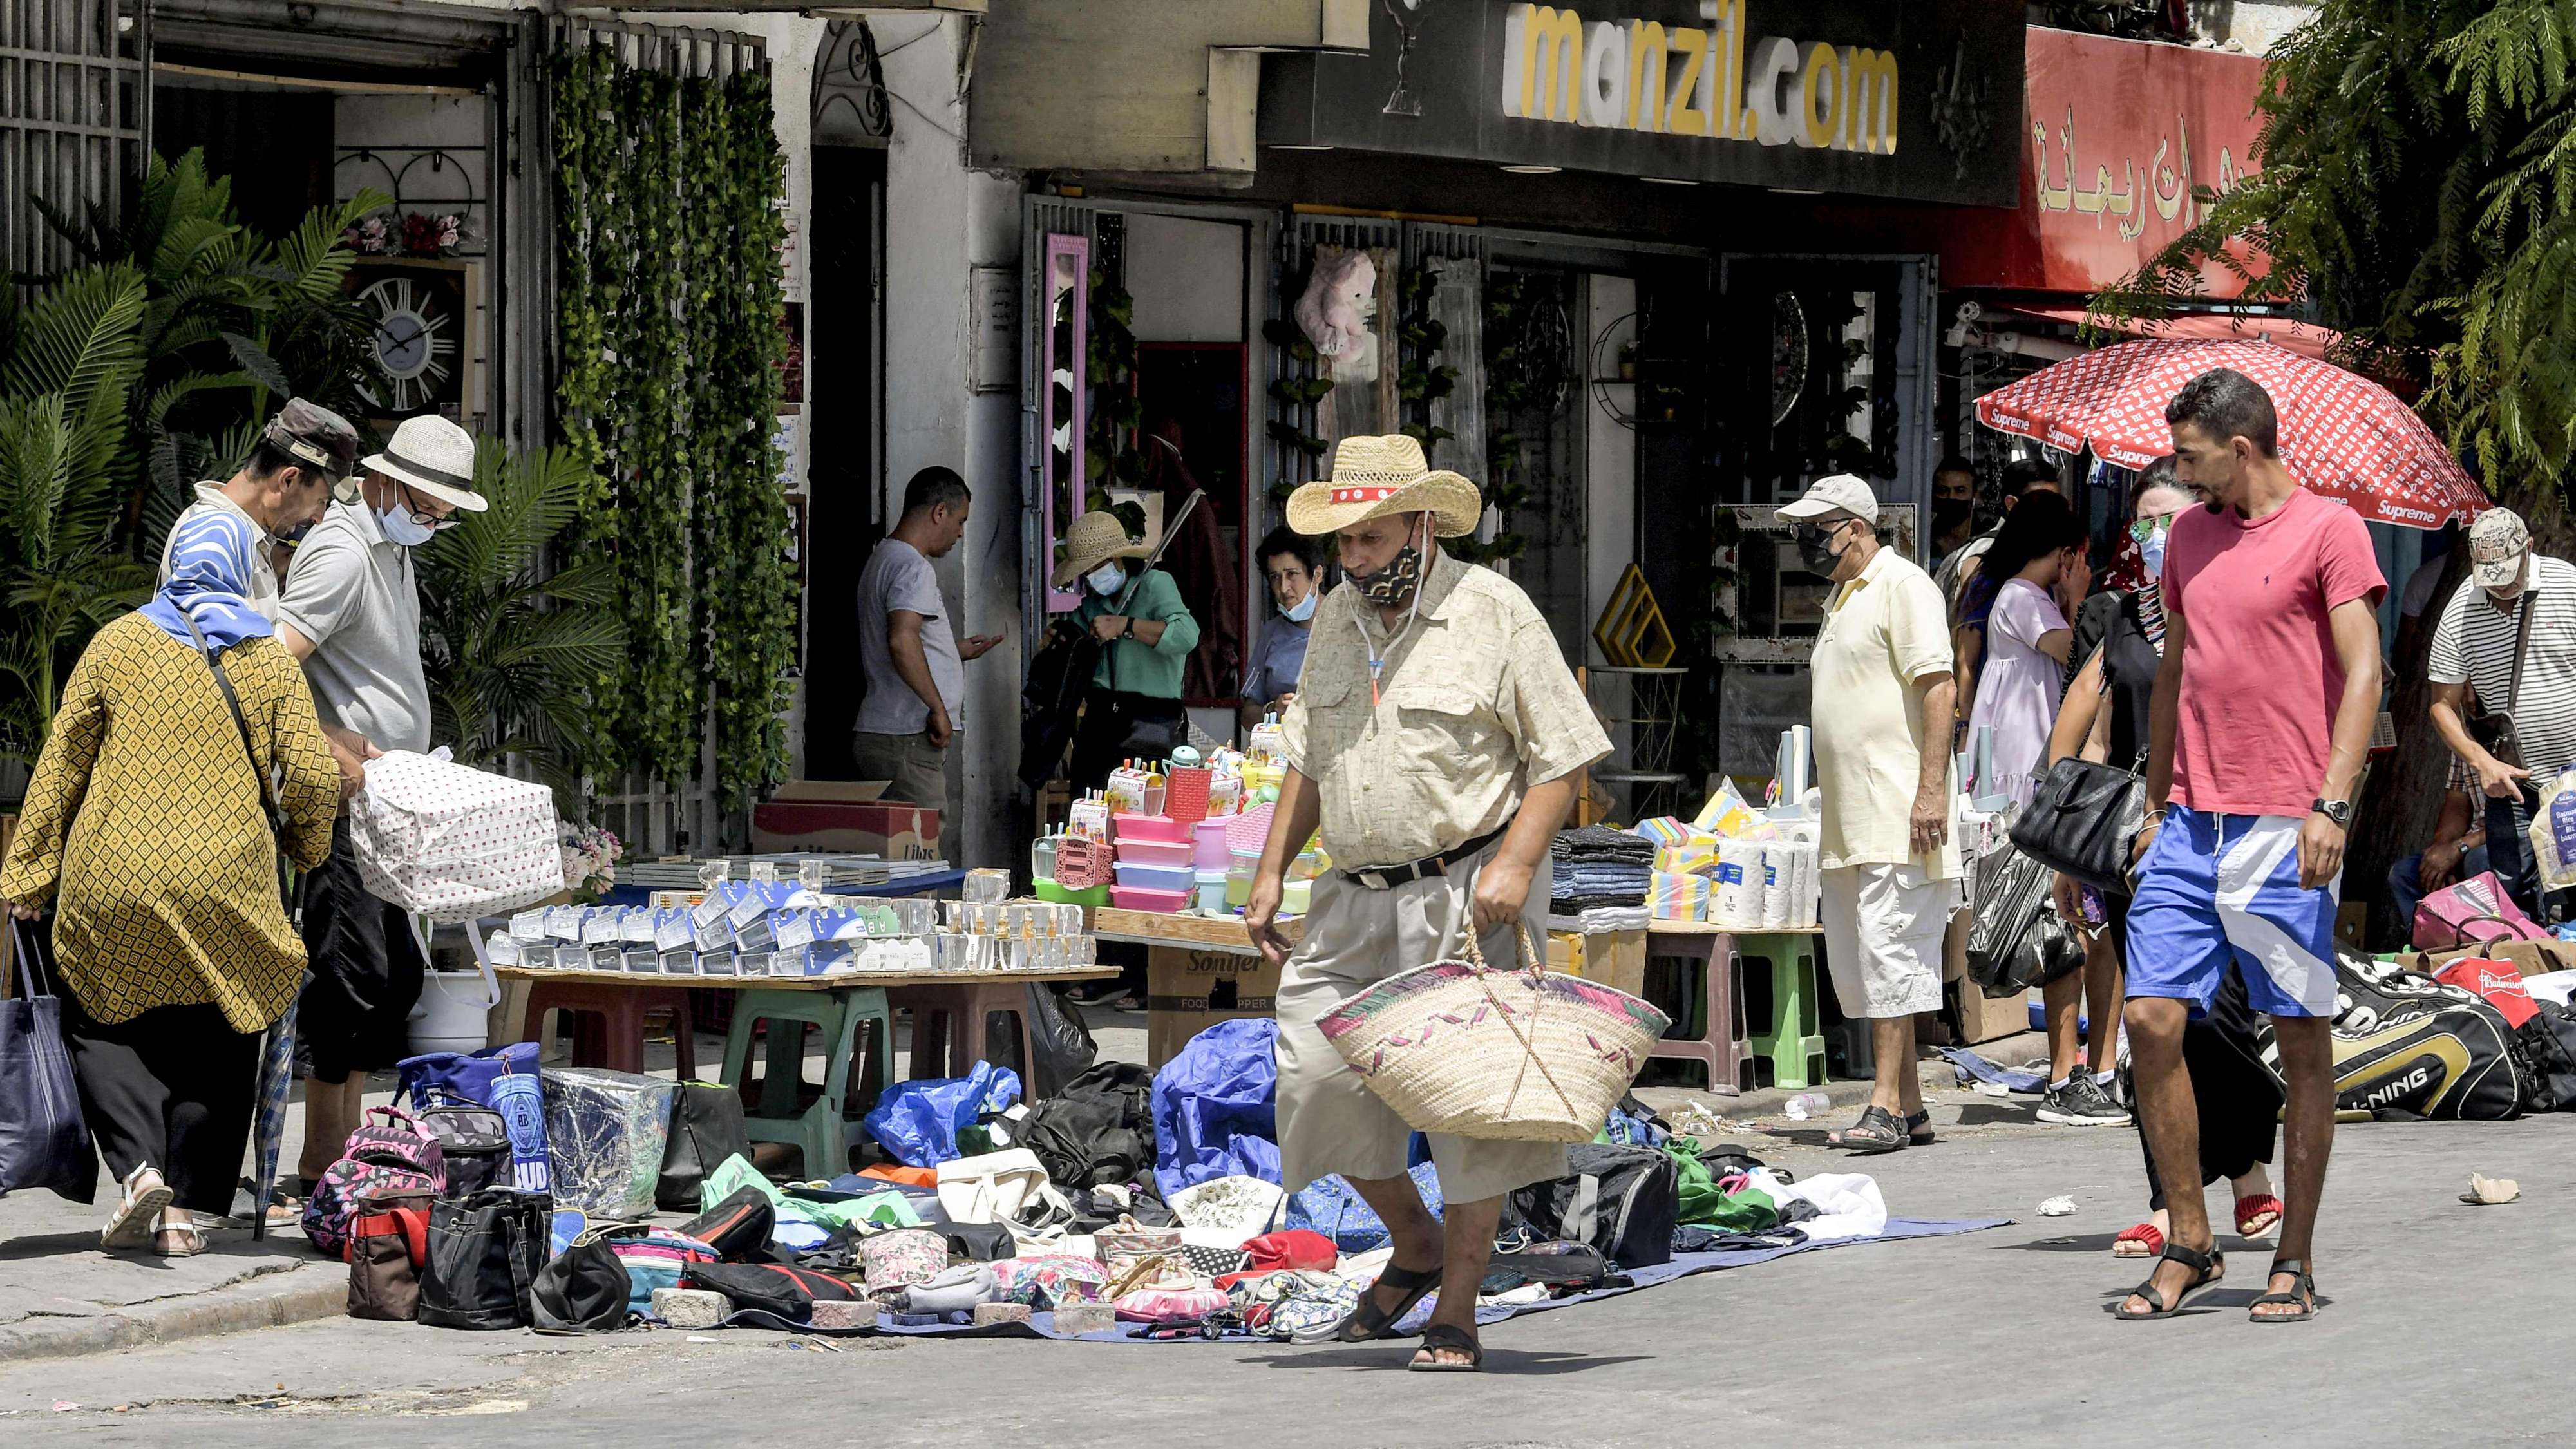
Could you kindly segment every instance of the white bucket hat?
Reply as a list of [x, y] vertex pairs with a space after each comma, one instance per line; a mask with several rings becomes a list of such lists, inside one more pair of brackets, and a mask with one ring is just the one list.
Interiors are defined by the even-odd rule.
[[363, 459], [364, 469], [389, 477], [466, 512], [483, 512], [489, 504], [474, 488], [476, 448], [473, 436], [456, 423], [434, 414], [413, 417], [400, 423], [385, 451]]

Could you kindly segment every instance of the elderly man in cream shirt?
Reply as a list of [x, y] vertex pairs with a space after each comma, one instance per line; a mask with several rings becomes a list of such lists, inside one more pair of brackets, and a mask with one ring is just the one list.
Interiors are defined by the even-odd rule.
[[[1428, 1135], [1445, 1209], [1435, 1223], [1406, 1172], [1411, 1128], [1341, 1061], [1315, 1024], [1334, 1004], [1397, 972], [1461, 953], [1471, 928], [1488, 960], [1509, 961], [1543, 934], [1549, 843], [1573, 801], [1575, 773], [1607, 753], [1608, 743], [1536, 607], [1510, 580], [1443, 554], [1437, 539], [1472, 532], [1482, 507], [1475, 485], [1457, 474], [1431, 471], [1410, 437], [1345, 438], [1329, 480], [1303, 485], [1288, 503], [1288, 524], [1302, 534], [1335, 536], [1348, 580], [1318, 604], [1297, 694], [1282, 723], [1289, 767], [1246, 915], [1253, 939], [1283, 970], [1276, 1000], [1282, 1175], [1290, 1189], [1339, 1173], [1390, 1227], [1393, 1260], [1351, 1316], [1304, 1341], [1383, 1338], [1423, 1296], [1447, 1281], [1411, 1367], [1466, 1371], [1482, 1366], [1473, 1313], [1506, 1193], [1566, 1172], [1562, 1145]], [[1315, 882], [1303, 940], [1292, 953], [1274, 928], [1285, 867], [1318, 826], [1335, 868]]]
[[1793, 527], [1804, 563], [1834, 585], [1811, 660], [1813, 744], [1822, 796], [1819, 881], [1825, 952], [1838, 999], [1847, 1016], [1871, 1020], [1876, 1079], [1872, 1099], [1855, 1126], [1832, 1135], [1832, 1143], [1863, 1153], [1889, 1152], [1933, 1140], [1915, 1069], [1914, 1018], [1941, 1008], [1943, 940], [1961, 872], [1955, 841], [1950, 731], [1955, 702], [1954, 660], [1942, 592], [1924, 571], [1879, 542], [1877, 501], [1867, 481], [1848, 474], [1820, 478], [1776, 516]]

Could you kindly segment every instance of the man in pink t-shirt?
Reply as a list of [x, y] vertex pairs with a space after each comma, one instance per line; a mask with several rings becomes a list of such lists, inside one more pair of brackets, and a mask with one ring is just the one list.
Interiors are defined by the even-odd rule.
[[[2267, 1290], [2249, 1310], [2259, 1323], [2313, 1318], [2317, 1304], [2308, 1255], [2331, 1143], [2335, 1104], [2329, 1024], [2336, 1001], [2334, 922], [2349, 813], [2381, 692], [2376, 604], [2385, 588], [2364, 523], [2349, 508], [2304, 490], [2278, 458], [2272, 399], [2247, 376], [2223, 368], [2193, 379], [2166, 408], [2182, 481], [2202, 486], [2211, 504], [2175, 517], [2162, 580], [2167, 639], [2153, 693], [2147, 828], [2139, 836], [2138, 886], [2128, 916], [2127, 1021], [2142, 1127], [2162, 1181], [2184, 1185], [2199, 1177], [2197, 1106], [2181, 1054], [2185, 1021], [2205, 1013], [2226, 971], [2239, 970], [2252, 1006], [2272, 1016], [2285, 1087], [2286, 1200]], [[2161, 1262], [2117, 1311], [2122, 1318], [2165, 1317], [2221, 1271], [2202, 1193], [2169, 1192], [2170, 1235]]]

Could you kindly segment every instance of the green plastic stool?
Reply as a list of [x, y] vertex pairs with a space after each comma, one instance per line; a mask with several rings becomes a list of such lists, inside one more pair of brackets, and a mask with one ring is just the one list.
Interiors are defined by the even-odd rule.
[[1775, 1087], [1799, 1089], [1826, 1081], [1824, 1039], [1821, 1033], [1816, 970], [1817, 936], [1802, 934], [1750, 934], [1734, 937], [1738, 956], [1766, 960], [1770, 966], [1771, 1014], [1767, 1029], [1748, 1029], [1748, 1043], [1756, 1059], [1769, 1061]]
[[[755, 1022], [770, 1022], [768, 1061], [758, 1113], [745, 1115], [746, 1136], [752, 1141], [793, 1143], [803, 1152], [805, 1177], [825, 1179], [846, 1171], [847, 1153], [858, 1127], [843, 1115], [856, 1035], [861, 1023], [872, 1023], [869, 1051], [879, 1068], [877, 1081], [891, 1082], [893, 1023], [883, 987], [843, 987], [826, 991], [749, 988], [737, 1000], [726, 1044], [722, 1083], [738, 1089], [745, 1079]], [[797, 1099], [802, 1085], [803, 1023], [819, 1027], [825, 1046], [825, 1078], [820, 1098], [799, 1112]]]

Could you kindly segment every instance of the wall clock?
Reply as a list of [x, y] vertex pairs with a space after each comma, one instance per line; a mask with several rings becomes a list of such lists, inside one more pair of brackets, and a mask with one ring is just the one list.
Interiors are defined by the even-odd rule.
[[373, 326], [372, 351], [383, 377], [381, 382], [361, 389], [375, 417], [398, 419], [440, 411], [455, 419], [464, 411], [468, 365], [466, 330], [473, 320], [469, 273], [464, 263], [390, 260], [360, 262], [350, 271], [353, 299]]

